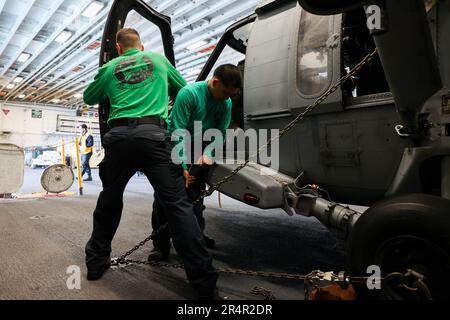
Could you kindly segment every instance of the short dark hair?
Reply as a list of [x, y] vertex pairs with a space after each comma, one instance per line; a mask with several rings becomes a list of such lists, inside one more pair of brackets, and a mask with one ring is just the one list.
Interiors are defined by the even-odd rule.
[[226, 87], [241, 88], [242, 88], [242, 76], [240, 71], [238, 67], [234, 65], [230, 64], [226, 64], [219, 66], [214, 72], [214, 77], [218, 78]]
[[84, 129], [88, 129], [87, 125], [86, 124], [82, 124], [80, 127]]
[[123, 46], [126, 50], [127, 49], [139, 46], [141, 43], [140, 35], [139, 34], [135, 29], [131, 28], [123, 28], [118, 31], [116, 35], [116, 42]]

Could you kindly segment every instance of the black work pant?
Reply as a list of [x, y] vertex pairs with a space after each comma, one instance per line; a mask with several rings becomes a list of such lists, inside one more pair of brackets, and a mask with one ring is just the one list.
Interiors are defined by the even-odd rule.
[[[153, 245], [159, 247], [164, 251], [168, 251], [170, 248], [170, 236], [171, 238], [170, 230], [166, 214], [157, 193], [155, 191], [154, 197], [152, 217], [152, 226], [153, 230], [152, 235]], [[195, 177], [194, 181], [186, 190], [189, 198], [193, 203], [198, 199], [206, 188], [206, 180], [208, 172], [210, 168], [208, 166], [202, 167], [195, 165], [190, 166], [190, 174]], [[203, 214], [205, 208], [203, 198], [202, 200], [194, 204], [194, 213], [202, 233], [205, 228], [205, 220]]]
[[[99, 171], [103, 186], [103, 190], [100, 194], [94, 214], [94, 227], [92, 235], [86, 246], [86, 263], [88, 268], [100, 268], [110, 260], [111, 248], [111, 242], [118, 227], [121, 217], [123, 205], [123, 193], [130, 178], [138, 171], [144, 172], [158, 195], [159, 202], [165, 213], [175, 249], [185, 265], [187, 277], [192, 287], [202, 296], [211, 295], [215, 288], [218, 275], [217, 271], [212, 265], [212, 260], [206, 248], [202, 233], [196, 220], [192, 204], [187, 195], [185, 190], [181, 167], [173, 164], [170, 159], [172, 144], [164, 138], [161, 142], [145, 138], [145, 132], [133, 133], [138, 129], [130, 129], [126, 127], [117, 127], [105, 136], [105, 157], [99, 167]], [[158, 139], [161, 135], [155, 135]]]

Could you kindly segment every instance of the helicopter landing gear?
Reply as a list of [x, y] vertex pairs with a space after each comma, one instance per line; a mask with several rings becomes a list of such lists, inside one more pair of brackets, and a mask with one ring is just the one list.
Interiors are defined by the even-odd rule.
[[370, 290], [366, 283], [362, 283], [355, 286], [359, 297], [365, 299], [394, 299], [399, 300], [450, 299], [450, 201], [439, 197], [422, 194], [410, 194], [395, 197], [381, 202], [372, 207], [358, 219], [350, 235], [348, 246], [349, 267], [353, 276], [367, 276], [368, 267], [378, 267], [381, 272], [381, 277], [385, 277], [381, 282], [379, 288]]

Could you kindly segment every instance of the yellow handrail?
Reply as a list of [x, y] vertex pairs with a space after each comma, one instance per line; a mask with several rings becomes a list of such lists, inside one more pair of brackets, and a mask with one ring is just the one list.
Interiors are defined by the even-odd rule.
[[61, 156], [62, 160], [61, 158], [62, 165], [66, 165], [65, 156], [65, 143], [64, 139], [62, 139], [61, 144]]
[[79, 146], [79, 138], [76, 138], [75, 141], [76, 156], [77, 166], [78, 184], [79, 188], [79, 195], [83, 196], [83, 189], [81, 171], [81, 164]]

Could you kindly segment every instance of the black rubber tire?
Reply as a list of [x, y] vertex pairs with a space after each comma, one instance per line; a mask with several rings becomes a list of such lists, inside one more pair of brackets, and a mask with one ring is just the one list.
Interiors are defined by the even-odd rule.
[[[450, 201], [439, 197], [422, 194], [410, 194], [395, 197], [381, 202], [367, 210], [357, 221], [350, 235], [348, 246], [348, 259], [350, 275], [357, 276], [368, 276], [367, 271], [368, 266], [376, 265], [380, 267], [383, 276], [395, 272], [407, 273], [407, 269], [412, 269], [426, 275], [425, 283], [430, 289], [433, 299], [450, 299]], [[426, 295], [416, 294], [411, 294], [407, 290], [398, 288], [398, 283], [390, 285], [382, 283], [382, 290], [368, 290], [366, 283], [355, 285], [359, 298], [364, 299], [423, 299]]]

